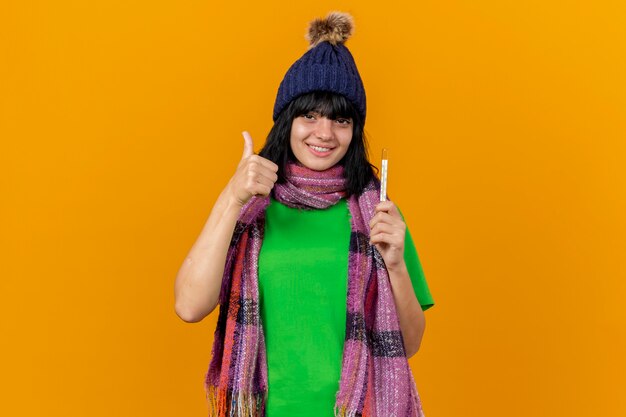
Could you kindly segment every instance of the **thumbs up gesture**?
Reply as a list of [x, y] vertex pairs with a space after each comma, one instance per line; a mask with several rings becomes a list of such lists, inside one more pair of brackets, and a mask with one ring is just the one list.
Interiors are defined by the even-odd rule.
[[277, 176], [278, 166], [271, 161], [258, 155], [254, 154], [253, 139], [247, 131], [243, 131], [244, 142], [244, 147], [242, 156], [235, 173], [229, 182], [227, 188], [234, 203], [238, 205], [243, 206], [253, 195], [268, 196], [278, 178]]

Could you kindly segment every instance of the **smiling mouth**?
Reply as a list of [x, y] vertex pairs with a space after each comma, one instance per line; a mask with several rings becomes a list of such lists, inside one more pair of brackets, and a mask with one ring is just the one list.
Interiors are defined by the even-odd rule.
[[320, 152], [322, 153], [331, 151], [334, 148], [329, 148], [323, 147], [307, 144], [310, 148], [318, 152]]

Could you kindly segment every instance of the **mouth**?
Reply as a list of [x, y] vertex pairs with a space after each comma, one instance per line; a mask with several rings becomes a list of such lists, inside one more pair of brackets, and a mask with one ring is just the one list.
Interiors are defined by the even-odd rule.
[[318, 146], [309, 144], [307, 144], [308, 148], [310, 149], [312, 153], [318, 156], [326, 156], [332, 153], [332, 152], [334, 148]]

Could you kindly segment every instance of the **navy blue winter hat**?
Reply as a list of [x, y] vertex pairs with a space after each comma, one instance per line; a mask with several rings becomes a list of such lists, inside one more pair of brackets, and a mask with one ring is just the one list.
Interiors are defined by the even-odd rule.
[[294, 99], [300, 95], [314, 91], [328, 91], [343, 95], [351, 102], [362, 117], [364, 123], [366, 112], [366, 98], [363, 84], [352, 55], [343, 43], [351, 36], [353, 29], [353, 20], [349, 14], [340, 12], [331, 12], [323, 19], [316, 19], [310, 23], [306, 38], [310, 43], [308, 51], [289, 68], [279, 87], [273, 113], [274, 122], [282, 110]]

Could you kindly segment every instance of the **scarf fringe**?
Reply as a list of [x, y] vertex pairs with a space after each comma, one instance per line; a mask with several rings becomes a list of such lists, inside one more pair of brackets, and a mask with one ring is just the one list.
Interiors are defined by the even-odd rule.
[[206, 398], [208, 406], [208, 417], [264, 417], [264, 396], [261, 394], [249, 394], [228, 392], [213, 385], [206, 386]]
[[346, 406], [339, 407], [335, 404], [334, 411], [334, 416], [337, 417], [353, 417], [360, 416], [362, 415], [357, 412], [357, 410], [348, 410]]

